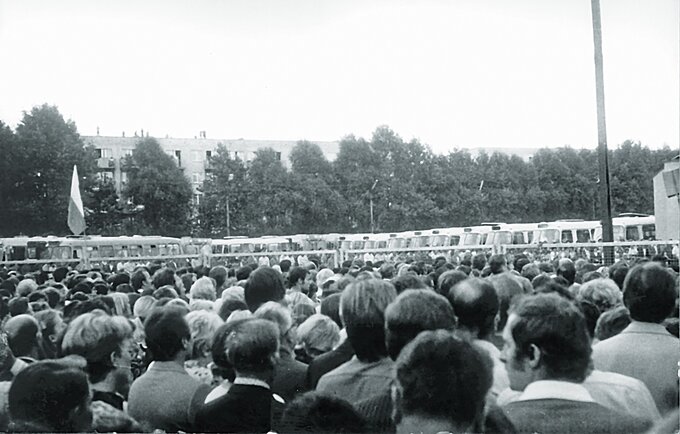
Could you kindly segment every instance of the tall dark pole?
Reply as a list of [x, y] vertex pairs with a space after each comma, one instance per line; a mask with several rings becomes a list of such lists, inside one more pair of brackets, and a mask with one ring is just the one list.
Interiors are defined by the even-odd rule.
[[[611, 211], [611, 201], [606, 130], [603, 67], [602, 40], [600, 8], [599, 0], [591, 0], [593, 28], [595, 69], [596, 81], [597, 118], [598, 132], [598, 151], [599, 173], [600, 182], [599, 185], [599, 199], [601, 211], [602, 236], [604, 242], [613, 242], [613, 231]], [[614, 251], [613, 247], [605, 247], [603, 250], [603, 258], [605, 265], [611, 265], [614, 261]]]

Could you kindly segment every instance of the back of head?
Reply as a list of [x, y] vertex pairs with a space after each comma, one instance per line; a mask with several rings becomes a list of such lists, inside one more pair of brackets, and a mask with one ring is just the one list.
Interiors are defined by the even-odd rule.
[[476, 278], [470, 278], [459, 283], [450, 290], [447, 297], [452, 306], [458, 321], [459, 326], [462, 326], [475, 333], [477, 338], [483, 339], [494, 333], [495, 319], [499, 310], [500, 304], [498, 296], [492, 284], [487, 280]]
[[39, 326], [38, 321], [32, 316], [27, 314], [23, 314], [11, 318], [5, 323], [4, 330], [6, 331], [9, 345], [14, 355], [18, 357], [29, 356], [38, 346], [38, 338]]
[[614, 281], [610, 279], [598, 278], [599, 279], [590, 280], [584, 283], [580, 286], [578, 296], [583, 299], [587, 300], [597, 306], [600, 312], [604, 312], [617, 306], [622, 304], [622, 293]]
[[112, 364], [111, 353], [121, 354], [124, 341], [133, 337], [133, 327], [128, 320], [121, 316], [110, 316], [100, 310], [96, 310], [77, 317], [68, 324], [61, 345], [61, 355], [79, 355], [87, 360], [87, 369], [91, 383], [97, 383], [103, 380], [107, 373], [116, 368]]
[[622, 291], [623, 289], [624, 281], [629, 270], [628, 265], [624, 262], [617, 262], [609, 268], [609, 276], [617, 285]]
[[236, 276], [237, 281], [240, 281], [248, 279], [253, 270], [248, 266], [245, 266], [238, 268], [235, 273], [235, 278]]
[[520, 271], [521, 271], [521, 275], [526, 278], [530, 281], [531, 281], [537, 276], [542, 273], [541, 272], [538, 266], [538, 265], [531, 263], [524, 265]]
[[500, 274], [489, 277], [489, 281], [493, 286], [499, 298], [499, 321], [498, 325], [499, 329], [503, 328], [507, 320], [509, 307], [514, 298], [523, 294], [523, 287], [515, 277], [509, 273], [500, 273]]
[[191, 341], [192, 345], [190, 358], [197, 359], [209, 355], [213, 344], [213, 337], [216, 331], [224, 322], [217, 313], [204, 310], [196, 310], [187, 314], [185, 318], [191, 332]]
[[386, 342], [388, 353], [392, 359], [396, 359], [405, 345], [412, 340], [422, 331], [439, 329], [454, 330], [455, 326], [454, 310], [446, 299], [442, 296], [429, 289], [421, 289], [417, 290], [407, 290], [401, 293], [387, 308], [385, 312], [385, 320]]
[[191, 287], [190, 292], [190, 299], [198, 299], [212, 301], [216, 300], [216, 289], [214, 281], [209, 277], [204, 276], [195, 281]]
[[447, 296], [451, 288], [452, 288], [458, 283], [468, 278], [469, 276], [463, 272], [459, 270], [451, 270], [443, 273], [438, 279], [437, 288], [438, 286], [438, 293], [444, 296]]
[[385, 344], [384, 319], [384, 314], [387, 307], [397, 296], [396, 291], [391, 283], [378, 279], [369, 279], [356, 281], [348, 286], [341, 295], [341, 317], [346, 328], [349, 340], [359, 360], [366, 362], [371, 362], [379, 360], [387, 355]]
[[285, 290], [281, 274], [272, 268], [268, 267], [261, 267], [250, 274], [244, 290], [245, 301], [250, 311], [253, 312], [260, 306], [268, 301], [274, 301], [278, 302], [284, 298], [285, 294]]
[[624, 303], [629, 310], [632, 319], [636, 321], [655, 323], [660, 323], [672, 313], [678, 296], [673, 275], [665, 268], [653, 261], [634, 266], [626, 276], [623, 287], [623, 297]]
[[469, 431], [483, 413], [486, 395], [492, 384], [492, 363], [489, 357], [470, 343], [460, 339], [448, 331], [439, 330], [422, 332], [403, 349], [396, 362], [396, 371], [398, 396], [396, 408], [398, 417], [413, 415], [447, 421], [462, 431]]
[[290, 344], [287, 337], [293, 325], [293, 321], [291, 313], [289, 309], [276, 302], [267, 302], [259, 307], [253, 314], [254, 317], [262, 319], [268, 320], [277, 325], [279, 332], [279, 340], [282, 345], [286, 344], [286, 345]]
[[411, 289], [424, 289], [428, 287], [418, 275], [413, 272], [407, 272], [407, 273], [400, 275], [397, 277], [392, 279], [391, 282], [396, 290], [398, 294], [406, 290]]
[[575, 280], [576, 274], [576, 269], [574, 263], [568, 258], [563, 258], [559, 260], [557, 270], [557, 275], [564, 277], [568, 281], [569, 285], [573, 284]]
[[153, 286], [158, 289], [166, 285], [170, 285], [174, 287], [175, 283], [175, 272], [169, 268], [162, 268], [157, 271], [154, 275], [152, 281]]
[[297, 334], [299, 342], [304, 346], [306, 354], [312, 357], [315, 357], [331, 350], [336, 346], [340, 339], [339, 331], [339, 327], [332, 319], [325, 315], [321, 314], [314, 314], [305, 320], [297, 329]]
[[624, 306], [618, 306], [601, 314], [597, 321], [595, 329], [595, 337], [601, 341], [605, 340], [620, 333], [622, 331], [631, 323], [630, 311]]
[[146, 343], [153, 360], [158, 361], [171, 361], [182, 351], [190, 340], [191, 334], [188, 324], [184, 316], [185, 311], [179, 308], [171, 307], [162, 307], [153, 309], [144, 322], [144, 329], [146, 337]]
[[487, 261], [486, 259], [486, 255], [482, 253], [480, 253], [475, 255], [472, 259], [471, 264], [472, 268], [477, 270], [479, 271], [483, 270], [486, 265]]
[[34, 280], [29, 278], [25, 278], [19, 282], [16, 287], [16, 294], [23, 297], [27, 296], [38, 289], [38, 283]]
[[355, 433], [364, 432], [365, 422], [350, 403], [340, 398], [318, 392], [308, 392], [297, 397], [287, 405], [281, 420], [281, 432], [286, 433]]
[[15, 426], [20, 427], [33, 426], [42, 431], [63, 432], [85, 432], [90, 430], [91, 416], [89, 409], [89, 386], [86, 374], [78, 369], [57, 361], [41, 361], [30, 365], [18, 373], [14, 379], [9, 390], [8, 403], [11, 419]]
[[591, 352], [590, 340], [585, 319], [581, 311], [571, 302], [556, 294], [550, 293], [524, 297], [518, 300], [511, 310], [511, 318], [508, 323], [516, 348], [515, 355], [519, 358], [534, 357], [533, 346], [541, 350], [541, 361], [545, 368], [548, 379], [581, 382], [585, 379], [590, 360]]
[[341, 293], [336, 293], [324, 298], [321, 302], [320, 309], [320, 313], [330, 317], [341, 329], [343, 325], [340, 316], [339, 309], [340, 305]]
[[217, 288], [222, 288], [227, 278], [227, 269], [223, 266], [216, 266], [211, 269], [209, 273], [209, 277], [215, 280], [215, 285], [216, 283]]
[[491, 274], [498, 274], [507, 271], [507, 261], [504, 254], [496, 254], [492, 255], [488, 262]]
[[226, 357], [229, 363], [239, 375], [258, 375], [270, 373], [274, 368], [274, 363], [279, 346], [279, 331], [276, 325], [269, 320], [252, 318], [231, 323], [231, 331], [225, 336], [224, 345]]
[[301, 267], [294, 267], [289, 270], [288, 276], [288, 283], [289, 287], [292, 287], [299, 283], [304, 281], [306, 277], [309, 272], [307, 268]]

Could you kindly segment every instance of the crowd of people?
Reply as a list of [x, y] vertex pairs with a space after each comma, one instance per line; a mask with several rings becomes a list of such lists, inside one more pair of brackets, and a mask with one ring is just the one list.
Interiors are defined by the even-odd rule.
[[408, 258], [395, 262], [351, 260], [334, 269], [311, 257], [299, 263], [285, 258], [277, 263], [255, 263], [231, 267], [178, 267], [160, 263], [129, 265], [116, 270], [59, 268], [32, 272], [14, 267], [0, 268], [0, 430], [19, 432], [164, 432], [395, 433], [484, 432], [495, 433], [607, 433], [678, 432], [678, 364], [680, 360], [678, 333], [678, 273], [660, 257], [599, 267], [585, 259], [541, 261], [520, 254], [512, 256], [467, 253], [452, 261], [442, 257], [421, 261]]

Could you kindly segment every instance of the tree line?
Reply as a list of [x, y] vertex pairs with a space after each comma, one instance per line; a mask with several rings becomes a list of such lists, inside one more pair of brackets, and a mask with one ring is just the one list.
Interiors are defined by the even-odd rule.
[[[235, 157], [221, 144], [210, 159], [198, 206], [192, 205], [192, 186], [182, 171], [154, 138], [141, 138], [131, 156], [122, 165], [129, 177], [119, 196], [112, 183], [97, 178], [95, 149], [85, 147], [73, 121], [66, 121], [54, 106], [43, 105], [28, 111], [14, 131], [0, 120], [0, 198], [0, 235], [67, 235], [66, 216], [72, 164], [78, 164], [89, 234], [110, 235], [135, 234], [189, 235], [215, 238], [230, 235], [248, 235], [343, 232], [386, 232], [478, 224], [483, 221], [532, 222], [570, 218], [599, 219], [597, 150], [565, 148], [540, 149], [528, 160], [498, 152], [473, 154], [459, 148], [441, 156], [417, 140], [405, 141], [387, 126], [377, 127], [370, 140], [349, 135], [341, 140], [336, 160], [330, 162], [318, 145], [300, 140], [291, 152], [287, 168], [272, 148], [259, 149], [249, 163]], [[628, 140], [609, 152], [613, 213], [628, 212], [654, 213], [652, 177], [678, 152], [667, 147], [655, 150]]]

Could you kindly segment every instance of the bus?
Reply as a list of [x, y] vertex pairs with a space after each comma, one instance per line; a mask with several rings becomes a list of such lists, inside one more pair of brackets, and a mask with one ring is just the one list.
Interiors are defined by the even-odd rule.
[[530, 244], [538, 244], [545, 243], [552, 244], [587, 243], [592, 241], [595, 231], [599, 226], [599, 222], [595, 221], [573, 220], [559, 220], [552, 222], [545, 222], [537, 224], [537, 230]]
[[[655, 240], [656, 236], [655, 216], [634, 214], [630, 213], [624, 213], [612, 219], [612, 223], [614, 236], [613, 241], [632, 241]], [[602, 228], [599, 224], [594, 233], [594, 240], [598, 241], [602, 241]]]

